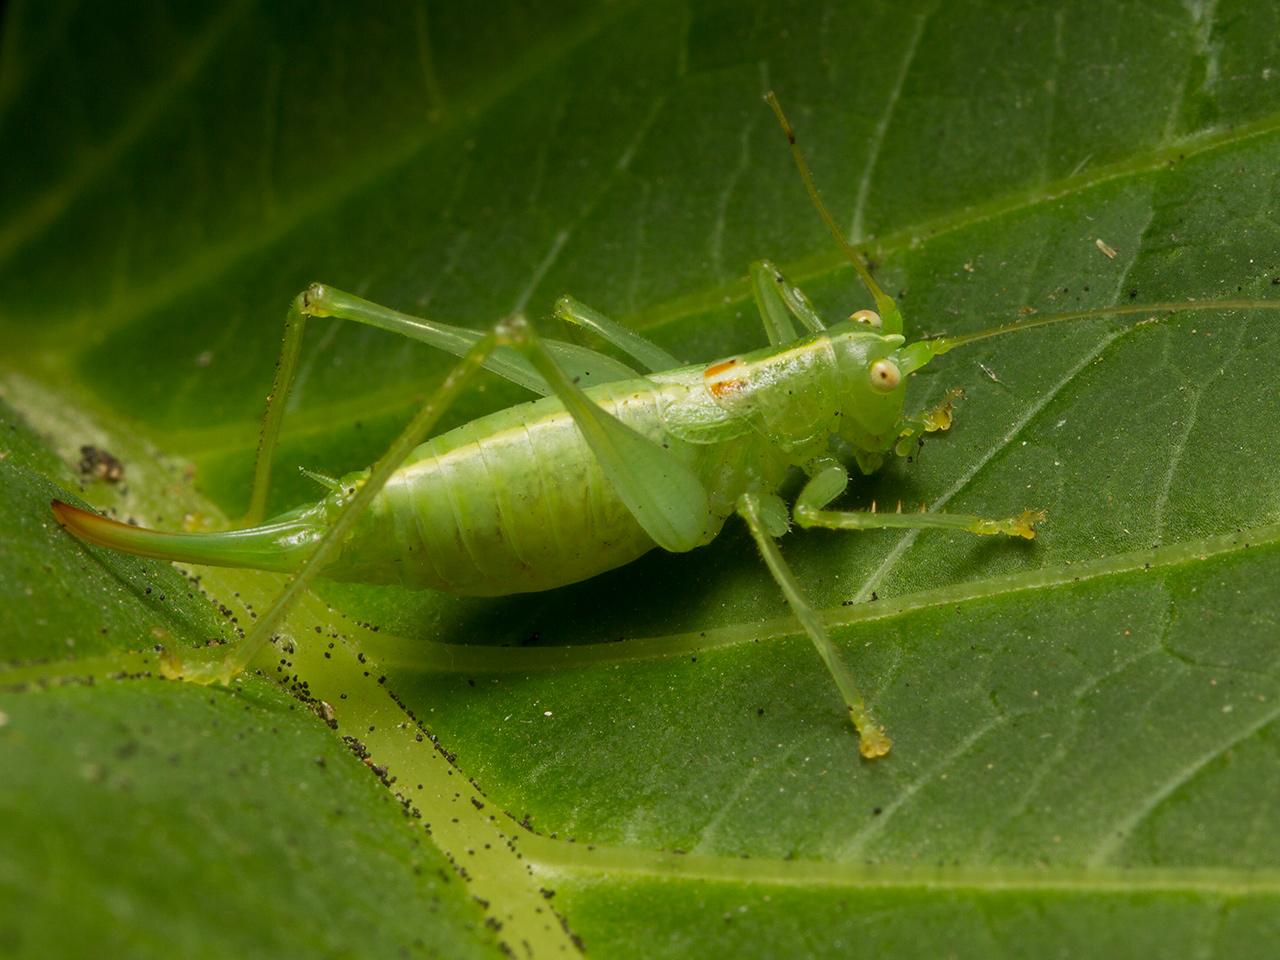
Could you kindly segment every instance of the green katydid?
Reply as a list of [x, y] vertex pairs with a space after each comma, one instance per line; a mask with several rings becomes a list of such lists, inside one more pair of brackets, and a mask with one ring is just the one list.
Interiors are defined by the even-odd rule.
[[[318, 283], [297, 296], [288, 314], [281, 359], [264, 419], [253, 483], [249, 527], [220, 533], [166, 533], [125, 525], [54, 500], [58, 521], [86, 541], [151, 557], [294, 573], [282, 593], [242, 642], [217, 663], [167, 663], [171, 675], [199, 682], [225, 682], [246, 668], [314, 577], [430, 588], [478, 596], [552, 589], [628, 563], [655, 547], [683, 553], [712, 541], [735, 512], [745, 521], [775, 581], [836, 682], [868, 758], [886, 754], [892, 743], [865, 703], [848, 668], [774, 542], [790, 527], [948, 529], [1032, 539], [1044, 512], [1029, 509], [1004, 519], [934, 512], [894, 513], [828, 510], [849, 483], [848, 464], [869, 475], [891, 455], [907, 455], [926, 433], [950, 428], [950, 399], [919, 415], [904, 412], [909, 377], [944, 352], [986, 337], [1089, 317], [1268, 305], [1254, 301], [1133, 305], [1041, 317], [964, 336], [905, 341], [902, 314], [829, 216], [776, 98], [766, 98], [777, 115], [810, 198], [868, 290], [876, 306], [827, 327], [806, 296], [766, 260], [753, 264], [749, 277], [770, 346], [706, 364], [683, 365], [666, 351], [567, 296], [556, 303], [556, 316], [594, 332], [633, 359], [644, 372], [580, 346], [539, 338], [522, 317], [508, 318], [487, 334], [415, 318]], [[276, 444], [306, 321], [325, 316], [367, 324], [419, 340], [464, 358], [370, 469], [328, 483], [324, 499], [260, 523]], [[482, 367], [544, 396], [497, 412], [423, 442], [444, 411]], [[794, 467], [809, 477], [790, 511], [777, 492]]]

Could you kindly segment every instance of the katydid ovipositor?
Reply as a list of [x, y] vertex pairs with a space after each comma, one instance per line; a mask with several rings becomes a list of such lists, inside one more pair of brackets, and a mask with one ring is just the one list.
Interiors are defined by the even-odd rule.
[[[413, 318], [319, 284], [296, 297], [287, 319], [284, 348], [264, 421], [251, 502], [251, 521], [261, 520], [272, 456], [307, 317], [332, 317], [365, 323], [418, 339], [465, 358], [370, 470], [332, 481], [326, 498], [246, 529], [210, 534], [169, 534], [121, 524], [55, 501], [58, 520], [85, 540], [152, 557], [298, 573], [244, 641], [217, 663], [168, 664], [172, 675], [203, 682], [225, 681], [243, 669], [266, 642], [299, 593], [316, 576], [492, 595], [542, 590], [572, 583], [627, 563], [657, 546], [679, 553], [709, 543], [735, 511], [745, 521], [771, 573], [833, 676], [860, 736], [861, 754], [880, 757], [891, 745], [773, 541], [788, 529], [788, 508], [776, 494], [789, 470], [799, 467], [809, 478], [790, 512], [798, 526], [840, 529], [943, 528], [1032, 538], [1041, 513], [1028, 510], [1005, 520], [941, 513], [838, 512], [825, 509], [848, 485], [847, 463], [871, 474], [892, 454], [907, 454], [925, 433], [950, 427], [950, 401], [921, 414], [905, 414], [907, 379], [935, 357], [959, 345], [990, 336], [1083, 317], [1245, 305], [1192, 303], [1133, 306], [1056, 315], [964, 336], [905, 342], [902, 317], [824, 209], [785, 117], [770, 94], [810, 197], [877, 305], [827, 328], [805, 296], [766, 261], [752, 266], [751, 281], [770, 347], [707, 364], [683, 365], [667, 352], [566, 297], [557, 304], [556, 315], [596, 332], [648, 371], [643, 374], [602, 354], [566, 343], [539, 340], [520, 316], [504, 321], [488, 335]], [[481, 366], [544, 395], [543, 399], [501, 410], [421, 444], [421, 440]]]

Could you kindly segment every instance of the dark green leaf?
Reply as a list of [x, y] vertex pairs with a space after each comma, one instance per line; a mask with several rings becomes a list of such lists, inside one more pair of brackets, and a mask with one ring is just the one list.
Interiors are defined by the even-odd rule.
[[[782, 544], [897, 743], [886, 760], [861, 762], [836, 694], [738, 526], [687, 556], [654, 555], [591, 582], [542, 595], [485, 600], [326, 584], [289, 621], [296, 648], [228, 692], [132, 677], [154, 669], [152, 645], [193, 646], [228, 636], [279, 589], [278, 577], [204, 570], [198, 586], [166, 567], [80, 547], [55, 527], [46, 500], [69, 493], [152, 525], [224, 524], [245, 508], [256, 427], [290, 297], [319, 279], [404, 311], [478, 329], [521, 307], [552, 337], [584, 337], [545, 319], [566, 292], [688, 359], [711, 359], [765, 341], [744, 274], [751, 260], [770, 257], [834, 320], [867, 303], [808, 203], [761, 93], [776, 89], [836, 218], [865, 246], [912, 334], [974, 331], [1027, 314], [1136, 302], [1280, 298], [1280, 11], [1258, 0], [1195, 4], [572, 4], [400, 7], [374, 16], [348, 3], [105, 6], [48, 0], [8, 6], [0, 58], [0, 395], [6, 403], [0, 449], [0, 651], [21, 663], [0, 675], [0, 953], [181, 955], [555, 952], [580, 940], [594, 955], [1269, 955], [1280, 931], [1280, 639], [1279, 313], [1213, 309], [1144, 325], [1099, 320], [986, 341], [944, 357], [914, 378], [913, 408], [964, 387], [954, 429], [849, 492], [849, 508], [898, 502], [999, 516], [1043, 506], [1051, 519], [1033, 544], [937, 535], [794, 533]], [[318, 493], [291, 465], [337, 474], [369, 464], [452, 361], [377, 331], [313, 323], [271, 501], [283, 509]], [[526, 396], [492, 378], [449, 415], [452, 425]], [[93, 444], [124, 462], [118, 485], [76, 476], [80, 446]]]

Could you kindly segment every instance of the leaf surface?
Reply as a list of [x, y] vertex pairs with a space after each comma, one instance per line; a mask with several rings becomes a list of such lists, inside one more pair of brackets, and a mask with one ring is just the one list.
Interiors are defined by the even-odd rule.
[[[692, 362], [764, 343], [745, 273], [751, 260], [772, 258], [834, 321], [866, 302], [810, 207], [761, 93], [777, 90], [828, 202], [902, 306], [911, 335], [971, 332], [1031, 314], [1139, 302], [1280, 298], [1280, 14], [1267, 2], [1224, 0], [1215, 5], [806, 4], [506, 4], [495, 11], [410, 6], [376, 20], [343, 3], [107, 6], [55, 2], [10, 4], [0, 54], [0, 343], [0, 657], [0, 931], [0, 944], [14, 954], [421, 953], [643, 956], [886, 954], [1264, 956], [1280, 931], [1280, 593], [1279, 313], [1213, 309], [1142, 324], [1097, 320], [985, 341], [942, 358], [913, 379], [913, 408], [965, 388], [953, 430], [850, 490], [849, 509], [893, 503], [999, 516], [1043, 506], [1051, 517], [1034, 543], [994, 542], [952, 534], [795, 532], [782, 545], [896, 742], [888, 759], [861, 762], [834, 690], [736, 522], [711, 546], [680, 556], [655, 554], [590, 582], [540, 595], [481, 600], [327, 583], [289, 620], [289, 647], [229, 690], [160, 682], [150, 649], [229, 639], [280, 587], [274, 575], [172, 568], [81, 547], [55, 527], [46, 501], [69, 494], [150, 525], [220, 525], [244, 511], [258, 418], [290, 296], [317, 279], [403, 311], [477, 329], [521, 309], [548, 335], [601, 346], [548, 319], [566, 292]], [[294, 465], [334, 475], [369, 465], [452, 361], [378, 331], [313, 322], [270, 500], [281, 509], [318, 495]], [[528, 396], [493, 378], [450, 413], [450, 426]], [[111, 451], [126, 469], [114, 486], [76, 473], [82, 445]]]

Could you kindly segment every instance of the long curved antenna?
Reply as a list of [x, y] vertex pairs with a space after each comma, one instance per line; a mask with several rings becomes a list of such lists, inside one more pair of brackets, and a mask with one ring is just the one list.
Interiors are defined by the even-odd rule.
[[960, 346], [993, 337], [1066, 322], [1116, 316], [1143, 314], [1173, 314], [1198, 311], [1219, 310], [1280, 310], [1280, 300], [1234, 299], [1230, 300], [1194, 300], [1125, 305], [1084, 309], [1060, 313], [1016, 322], [968, 334], [927, 338], [919, 342], [931, 345], [934, 355], [940, 355]]
[[[788, 141], [792, 155], [810, 199], [827, 228], [842, 249], [872, 297], [882, 318], [884, 333], [900, 333], [903, 328], [895, 301], [885, 293], [871, 274], [863, 259], [853, 247], [836, 223], [823, 203], [809, 168], [797, 144], [794, 130], [786, 117], [774, 92], [769, 90], [764, 98], [772, 109]], [[894, 318], [898, 321], [896, 327], [890, 327]]]
[[1069, 322], [1118, 316], [1149, 315], [1151, 321], [1157, 321], [1164, 317], [1182, 313], [1221, 310], [1280, 310], [1280, 299], [1232, 299], [1228, 300], [1193, 300], [1122, 305], [1084, 309], [1054, 314], [1007, 324], [972, 333], [953, 336], [942, 335], [913, 342], [902, 348], [897, 355], [900, 372], [905, 376], [928, 364], [932, 359], [955, 348], [993, 337]]

